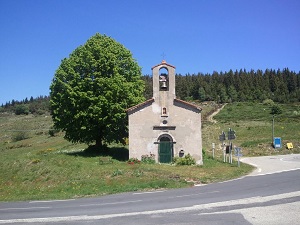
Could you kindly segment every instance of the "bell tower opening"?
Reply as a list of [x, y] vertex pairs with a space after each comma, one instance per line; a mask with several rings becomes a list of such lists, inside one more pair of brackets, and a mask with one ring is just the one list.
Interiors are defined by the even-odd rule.
[[168, 91], [169, 89], [169, 76], [168, 69], [164, 67], [162, 67], [159, 71], [159, 90], [162, 91]]

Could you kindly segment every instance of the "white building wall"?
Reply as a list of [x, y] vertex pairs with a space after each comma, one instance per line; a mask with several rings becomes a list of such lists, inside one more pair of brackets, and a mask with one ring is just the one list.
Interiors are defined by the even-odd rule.
[[[179, 150], [184, 150], [184, 154], [191, 154], [193, 158], [195, 158], [198, 164], [202, 164], [202, 147], [201, 124], [201, 114], [187, 108], [173, 105], [168, 107], [168, 117], [162, 118], [161, 115], [161, 109], [159, 105], [154, 102], [152, 104], [129, 114], [129, 158], [136, 158], [141, 159], [141, 155], [146, 155], [155, 154], [156, 161], [158, 161], [158, 139], [160, 135], [167, 134], [171, 136], [174, 142], [173, 149], [174, 153], [173, 157], [179, 156]], [[164, 126], [174, 126], [176, 129], [163, 129]], [[167, 120], [167, 124], [163, 125], [162, 120]], [[153, 126], [160, 126], [160, 129], [154, 129]]]

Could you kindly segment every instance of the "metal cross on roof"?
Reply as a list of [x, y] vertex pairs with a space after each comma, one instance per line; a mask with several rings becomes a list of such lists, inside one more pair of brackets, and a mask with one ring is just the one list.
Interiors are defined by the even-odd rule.
[[165, 59], [166, 54], [163, 52], [161, 56], [163, 57], [162, 60], [166, 60]]

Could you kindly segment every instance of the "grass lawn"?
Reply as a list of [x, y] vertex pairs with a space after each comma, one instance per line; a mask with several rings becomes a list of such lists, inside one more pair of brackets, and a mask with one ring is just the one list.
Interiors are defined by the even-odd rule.
[[[11, 144], [6, 144], [6, 148], [1, 150], [0, 173], [1, 173], [0, 184], [0, 201], [38, 200], [45, 199], [58, 199], [75, 198], [87, 196], [96, 196], [115, 193], [132, 191], [187, 187], [196, 184], [215, 182], [234, 178], [246, 174], [253, 169], [251, 166], [244, 164], [239, 168], [235, 165], [225, 164], [219, 161], [206, 158], [203, 166], [182, 166], [151, 164], [137, 163], [139, 164], [128, 164], [124, 156], [128, 155], [128, 150], [123, 147], [115, 147], [109, 148], [107, 154], [115, 156], [111, 163], [109, 162], [100, 163], [99, 159], [99, 155], [93, 155], [83, 150], [76, 150], [76, 148], [82, 148], [83, 146], [70, 145], [66, 142], [61, 141], [59, 146], [55, 140], [61, 139], [45, 137], [44, 140], [40, 135], [41, 142], [37, 141], [32, 145], [26, 144], [35, 139], [33, 138], [18, 142], [20, 147], [14, 148], [10, 148]], [[49, 148], [52, 143], [53, 147]]]
[[[51, 116], [19, 116], [4, 114], [0, 114], [0, 201], [38, 200], [45, 199], [62, 199], [104, 195], [122, 192], [187, 187], [196, 184], [201, 184], [222, 181], [238, 177], [249, 173], [253, 168], [245, 163], [238, 167], [236, 161], [233, 165], [222, 162], [220, 143], [218, 139], [222, 131], [227, 131], [229, 127], [236, 131], [237, 138], [233, 141], [234, 145], [241, 146], [243, 155], [250, 156], [277, 154], [300, 153], [300, 131], [299, 124], [300, 120], [299, 105], [282, 105], [283, 114], [275, 118], [275, 136], [282, 138], [284, 144], [291, 141], [294, 145], [294, 150], [288, 150], [284, 148], [275, 151], [271, 146], [272, 130], [272, 118], [266, 105], [255, 103], [237, 103], [227, 105], [215, 118], [219, 123], [213, 123], [203, 120], [203, 144], [206, 154], [203, 166], [179, 166], [159, 164], [127, 164], [128, 148], [121, 146], [112, 146], [105, 152], [94, 154], [83, 150], [88, 147], [83, 144], [73, 144], [63, 139], [63, 134], [59, 133], [52, 138], [48, 132], [52, 125]], [[112, 155], [113, 162], [99, 163], [99, 156]], [[211, 159], [211, 143], [216, 143], [216, 159]], [[204, 114], [208, 114], [215, 106], [207, 105], [202, 105]]]

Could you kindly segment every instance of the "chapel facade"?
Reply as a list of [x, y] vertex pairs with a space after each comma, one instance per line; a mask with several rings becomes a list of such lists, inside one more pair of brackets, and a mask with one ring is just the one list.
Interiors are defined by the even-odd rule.
[[156, 162], [161, 163], [171, 163], [174, 157], [178, 156], [183, 158], [186, 154], [190, 154], [195, 160], [198, 165], [203, 164], [202, 153], [201, 113], [201, 108], [182, 100], [176, 98], [175, 87], [175, 67], [163, 60], [160, 64], [152, 67], [153, 89], [153, 98], [142, 103], [132, 107], [127, 110], [129, 121], [129, 158], [134, 158], [141, 159], [143, 155], [154, 155]]

